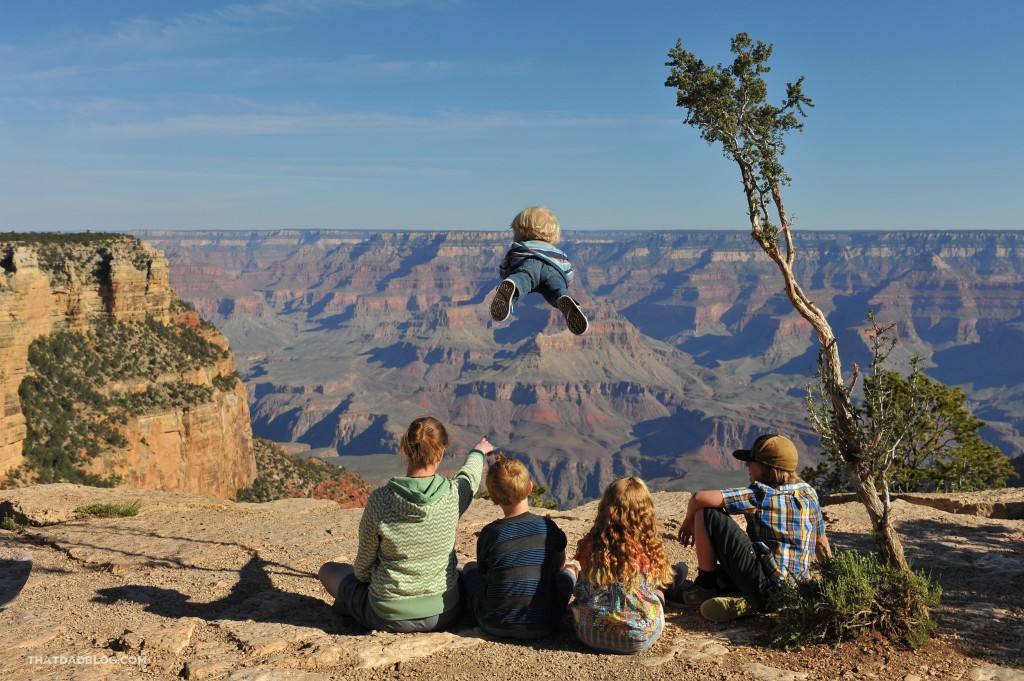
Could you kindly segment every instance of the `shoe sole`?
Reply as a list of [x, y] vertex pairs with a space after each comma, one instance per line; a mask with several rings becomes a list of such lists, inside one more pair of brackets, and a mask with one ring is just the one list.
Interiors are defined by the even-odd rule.
[[710, 598], [701, 604], [699, 611], [702, 617], [712, 622], [719, 624], [727, 623], [743, 617], [749, 616], [754, 613], [748, 608], [735, 608], [724, 603], [720, 602], [718, 598]]
[[508, 319], [511, 313], [511, 302], [516, 290], [515, 284], [507, 280], [500, 283], [491, 302], [490, 309], [490, 314], [493, 320], [497, 322], [502, 322]]
[[588, 320], [579, 307], [569, 296], [564, 296], [558, 300], [558, 308], [564, 316], [567, 326], [572, 333], [576, 335], [581, 335], [587, 331], [589, 324]]

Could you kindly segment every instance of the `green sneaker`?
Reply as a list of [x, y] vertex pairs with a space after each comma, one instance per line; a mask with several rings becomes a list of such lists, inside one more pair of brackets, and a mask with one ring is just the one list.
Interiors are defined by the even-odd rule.
[[743, 596], [719, 596], [707, 599], [700, 606], [700, 614], [705, 618], [716, 623], [725, 623], [743, 617], [755, 614], [756, 608]]

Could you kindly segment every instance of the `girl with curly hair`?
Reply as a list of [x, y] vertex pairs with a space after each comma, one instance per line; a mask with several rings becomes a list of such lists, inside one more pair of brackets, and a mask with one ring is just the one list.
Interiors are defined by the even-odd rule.
[[627, 477], [613, 482], [606, 490], [600, 502], [594, 526], [578, 544], [576, 558], [580, 567], [572, 608], [573, 621], [577, 637], [590, 648], [617, 653], [638, 653], [651, 647], [661, 634], [664, 624], [664, 597], [660, 588], [672, 582], [672, 573], [657, 525], [652, 497], [645, 483], [638, 477]]

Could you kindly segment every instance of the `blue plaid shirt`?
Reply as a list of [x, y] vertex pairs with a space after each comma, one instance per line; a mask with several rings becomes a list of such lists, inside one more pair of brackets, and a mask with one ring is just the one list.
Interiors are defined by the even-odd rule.
[[747, 487], [728, 488], [721, 491], [725, 500], [724, 510], [730, 514], [744, 513], [747, 521], [747, 532], [756, 549], [758, 542], [762, 542], [771, 553], [770, 567], [777, 581], [803, 578], [808, 570], [810, 559], [814, 554], [818, 537], [825, 535], [825, 526], [816, 491], [805, 482], [773, 488], [758, 481]]

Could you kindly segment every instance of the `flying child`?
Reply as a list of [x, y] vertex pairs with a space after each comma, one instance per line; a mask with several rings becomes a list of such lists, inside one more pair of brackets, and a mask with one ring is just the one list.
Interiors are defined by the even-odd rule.
[[496, 321], [506, 321], [512, 313], [513, 303], [521, 297], [535, 291], [541, 294], [547, 302], [562, 313], [571, 332], [577, 335], [583, 334], [588, 328], [588, 321], [577, 301], [568, 295], [568, 286], [574, 275], [573, 267], [565, 253], [555, 246], [560, 240], [560, 225], [553, 212], [542, 206], [531, 206], [519, 213], [511, 223], [514, 242], [502, 261], [499, 272], [503, 279], [498, 286], [490, 306], [491, 317]]

